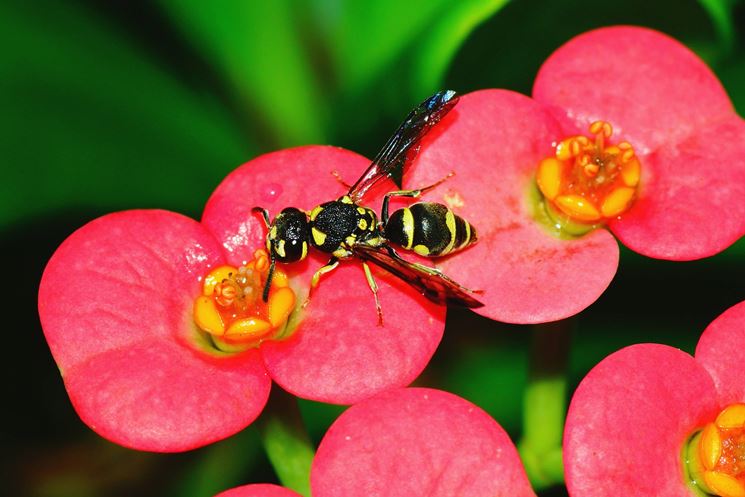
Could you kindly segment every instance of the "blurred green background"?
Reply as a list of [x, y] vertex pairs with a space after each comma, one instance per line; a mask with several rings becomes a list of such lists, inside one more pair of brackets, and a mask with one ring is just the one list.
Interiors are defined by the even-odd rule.
[[[239, 483], [276, 481], [253, 427], [223, 442], [185, 454], [150, 454], [124, 449], [102, 440], [81, 423], [72, 409], [39, 327], [35, 297], [44, 263], [67, 235], [94, 217], [120, 209], [152, 207], [171, 209], [198, 218], [211, 191], [232, 168], [263, 152], [308, 143], [332, 143], [372, 156], [410, 108], [436, 89], [449, 88], [462, 92], [498, 86], [528, 93], [539, 65], [554, 49], [576, 34], [603, 25], [627, 23], [657, 28], [683, 41], [714, 67], [741, 113], [745, 112], [745, 6], [733, 0], [593, 2], [550, 0], [462, 0], [358, 1], [330, 0], [97, 2], [84, 0], [23, 2], [0, 2], [0, 165], [0, 250], [9, 270], [2, 301], [10, 345], [2, 366], [10, 398], [2, 412], [1, 436], [3, 483], [11, 496], [76, 497], [143, 495], [205, 497]], [[677, 263], [649, 260], [623, 249], [619, 272], [608, 291], [577, 320], [569, 374], [572, 387], [601, 358], [624, 345], [644, 341], [667, 343], [692, 352], [700, 332], [718, 314], [745, 297], [745, 244], [742, 240], [722, 254], [704, 261]], [[465, 311], [450, 313], [445, 339], [418, 384], [451, 390], [485, 408], [517, 439], [521, 431], [521, 396], [527, 375], [528, 327], [496, 324]], [[316, 442], [343, 408], [302, 401], [301, 408]], [[562, 488], [545, 494], [563, 495]]]

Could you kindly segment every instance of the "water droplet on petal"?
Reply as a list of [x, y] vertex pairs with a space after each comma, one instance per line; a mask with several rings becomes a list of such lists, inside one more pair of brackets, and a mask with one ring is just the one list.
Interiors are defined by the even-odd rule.
[[265, 185], [262, 189], [260, 194], [261, 200], [264, 204], [271, 203], [275, 202], [279, 197], [283, 190], [282, 185], [278, 183], [270, 183]]

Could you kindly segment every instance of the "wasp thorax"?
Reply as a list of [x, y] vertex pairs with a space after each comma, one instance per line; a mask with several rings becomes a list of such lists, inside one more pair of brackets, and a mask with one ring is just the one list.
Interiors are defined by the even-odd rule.
[[640, 177], [640, 163], [630, 143], [624, 141], [614, 145], [607, 142], [612, 137], [612, 126], [603, 120], [592, 123], [589, 129], [593, 137], [578, 135], [562, 140], [556, 147], [555, 156], [544, 159], [539, 164], [536, 179], [539, 188], [547, 202], [549, 213], [553, 210], [579, 223], [600, 224], [611, 218], [617, 217], [629, 208], [633, 200]]
[[293, 207], [289, 207], [282, 210], [276, 217], [270, 226], [266, 241], [266, 245], [267, 249], [274, 258], [283, 263], [289, 263], [299, 261], [306, 257], [308, 250], [309, 229], [307, 215], [301, 210]]
[[268, 277], [269, 259], [267, 252], [261, 249], [254, 252], [254, 259], [239, 267], [226, 265], [215, 268], [204, 278], [202, 293], [195, 301], [193, 309], [194, 321], [201, 330], [211, 335], [214, 343], [223, 350], [239, 350], [258, 346], [263, 340], [274, 337], [278, 330], [284, 326], [295, 305], [295, 293], [289, 288], [287, 277], [281, 270], [274, 270], [267, 301], [262, 300], [262, 293]]
[[318, 205], [311, 211], [309, 223], [311, 236], [310, 240], [314, 247], [326, 253], [330, 253], [339, 258], [344, 258], [350, 255], [349, 248], [357, 243], [366, 242], [378, 236], [378, 222], [376, 214], [372, 209], [355, 204], [349, 196], [345, 195], [339, 199]]

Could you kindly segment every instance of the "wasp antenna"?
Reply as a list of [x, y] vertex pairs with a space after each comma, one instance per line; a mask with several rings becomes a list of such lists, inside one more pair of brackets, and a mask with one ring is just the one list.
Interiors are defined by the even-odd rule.
[[271, 223], [270, 222], [268, 210], [264, 208], [260, 207], [253, 207], [252, 209], [252, 213], [260, 213], [266, 225], [267, 229], [269, 228]]
[[272, 280], [275, 267], [275, 259], [272, 253], [271, 257], [270, 264], [267, 275], [267, 279], [264, 287], [262, 295], [262, 299], [264, 302], [268, 302], [268, 298]]

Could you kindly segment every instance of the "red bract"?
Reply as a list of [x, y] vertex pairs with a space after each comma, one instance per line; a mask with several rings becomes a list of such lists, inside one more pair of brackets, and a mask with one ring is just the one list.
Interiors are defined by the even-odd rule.
[[214, 497], [300, 497], [300, 495], [286, 488], [270, 484], [252, 484], [238, 487], [222, 492]]
[[[125, 446], [152, 451], [178, 451], [200, 446], [233, 434], [251, 423], [265, 406], [272, 378], [292, 394], [315, 400], [350, 404], [385, 389], [409, 384], [427, 364], [441, 338], [446, 312], [394, 277], [376, 273], [386, 326], [379, 327], [374, 302], [359, 264], [349, 263], [323, 278], [310, 306], [298, 311], [297, 327], [288, 339], [264, 342], [260, 348], [230, 355], [213, 348], [193, 323], [192, 306], [202, 287], [202, 278], [213, 268], [225, 263], [238, 266], [264, 244], [265, 228], [260, 218], [251, 214], [252, 206], [266, 206], [274, 215], [286, 205], [307, 209], [344, 193], [344, 187], [330, 174], [333, 169], [352, 181], [368, 166], [368, 159], [338, 148], [313, 146], [266, 154], [238, 168], [219, 186], [206, 206], [202, 223], [167, 211], [127, 211], [104, 216], [79, 229], [62, 244], [47, 265], [39, 291], [39, 310], [43, 329], [72, 401], [80, 417], [99, 434]], [[313, 272], [326, 261], [316, 254], [302, 263], [285, 266], [301, 303]]]
[[564, 440], [564, 457], [567, 486], [572, 497], [596, 497], [626, 495], [653, 495], [659, 497], [678, 497], [691, 494], [685, 480], [682, 452], [689, 437], [715, 419], [721, 410], [734, 404], [745, 402], [745, 377], [742, 373], [742, 366], [745, 362], [745, 301], [726, 311], [705, 330], [700, 339], [694, 357], [669, 346], [654, 344], [632, 345], [609, 356], [588, 373], [575, 392], [568, 412]]
[[[442, 391], [419, 388], [388, 391], [351, 407], [336, 420], [322, 440], [311, 469], [312, 497], [450, 497], [455, 496], [482, 497], [535, 497], [514, 446], [502, 428], [484, 411], [459, 397]], [[257, 497], [265, 494], [254, 493], [255, 486], [249, 485], [226, 492], [224, 497]]]
[[[532, 323], [556, 320], [575, 314], [594, 302], [609, 284], [617, 269], [619, 250], [611, 232], [626, 246], [646, 256], [674, 260], [688, 260], [714, 255], [745, 234], [745, 123], [735, 112], [723, 88], [705, 64], [684, 46], [660, 33], [637, 27], [613, 27], [587, 32], [563, 45], [544, 63], [536, 79], [532, 99], [507, 90], [484, 90], [462, 96], [458, 105], [441, 123], [441, 128], [426, 138], [422, 151], [406, 178], [406, 186], [427, 185], [454, 170], [457, 175], [424, 197], [458, 206], [458, 212], [478, 228], [479, 243], [473, 248], [442, 263], [442, 269], [466, 286], [484, 290], [485, 307], [476, 311], [496, 320], [518, 323]], [[554, 155], [556, 144], [568, 137], [585, 134], [594, 121], [607, 121], [613, 128], [612, 142], [631, 142], [641, 165], [641, 178], [635, 200], [630, 209], [608, 223], [609, 230], [596, 230], [575, 239], [559, 239], [544, 223], [536, 222], [535, 179], [539, 161]]]

